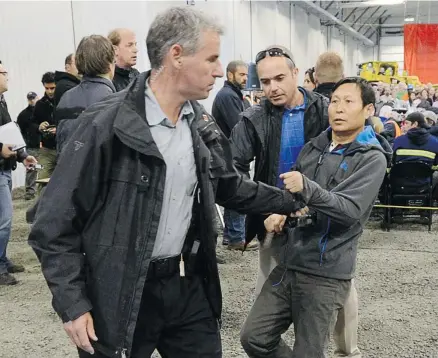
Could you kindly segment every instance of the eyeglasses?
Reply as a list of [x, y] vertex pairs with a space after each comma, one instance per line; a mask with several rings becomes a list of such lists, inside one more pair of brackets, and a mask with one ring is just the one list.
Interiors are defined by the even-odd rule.
[[291, 56], [284, 52], [282, 49], [278, 48], [272, 48], [272, 49], [260, 51], [256, 56], [255, 64], [256, 62], [256, 64], [262, 60], [267, 56], [274, 57], [285, 57], [289, 59], [293, 64], [294, 68], [295, 66], [295, 64]]

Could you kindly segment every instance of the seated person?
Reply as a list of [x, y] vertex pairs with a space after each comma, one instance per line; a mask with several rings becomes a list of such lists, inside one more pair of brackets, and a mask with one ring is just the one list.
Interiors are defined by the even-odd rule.
[[[433, 166], [437, 163], [438, 145], [438, 139], [430, 133], [430, 129], [423, 114], [418, 112], [413, 112], [407, 116], [402, 126], [403, 135], [395, 139], [393, 147], [395, 163], [406, 161], [421, 161]], [[415, 191], [421, 190], [421, 186], [428, 183], [423, 181], [418, 181], [406, 183], [404, 179], [401, 179], [396, 183], [407, 190], [411, 187]]]

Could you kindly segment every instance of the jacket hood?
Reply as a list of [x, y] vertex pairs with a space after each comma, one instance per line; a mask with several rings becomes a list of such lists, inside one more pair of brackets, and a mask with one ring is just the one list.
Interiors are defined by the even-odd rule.
[[[380, 135], [375, 133], [371, 126], [367, 125], [358, 135], [348, 148], [340, 150], [339, 154], [341, 154], [345, 156], [350, 155], [358, 151], [365, 152], [371, 150], [377, 150], [383, 153], [389, 165], [391, 161], [393, 151], [390, 145], [384, 137]], [[332, 139], [332, 130], [330, 126], [328, 129], [315, 138], [311, 139], [312, 144], [317, 148], [322, 151], [326, 150], [330, 144]]]
[[314, 92], [318, 93], [328, 98], [330, 98], [332, 94], [333, 90], [334, 86], [335, 88], [336, 83], [322, 83], [324, 84], [319, 84], [314, 90]]
[[438, 126], [432, 126], [429, 131], [430, 134], [436, 137], [438, 137]]
[[56, 71], [55, 74], [55, 83], [59, 82], [61, 80], [65, 80], [79, 84], [80, 83], [80, 79], [77, 77], [70, 74], [66, 72], [60, 71]]
[[428, 129], [422, 128], [412, 128], [407, 132], [407, 136], [410, 141], [416, 145], [424, 145], [428, 142], [430, 135], [430, 133]]

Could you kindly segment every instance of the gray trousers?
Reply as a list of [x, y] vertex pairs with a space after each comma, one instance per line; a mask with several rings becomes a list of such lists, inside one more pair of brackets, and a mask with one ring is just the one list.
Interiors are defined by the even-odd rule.
[[[277, 266], [270, 274], [255, 302], [241, 330], [241, 343], [249, 358], [321, 358], [325, 357], [333, 327], [335, 322], [337, 311], [343, 307], [351, 287], [351, 281], [325, 278], [289, 270], [282, 266]], [[294, 324], [295, 342], [293, 350], [282, 340], [281, 335], [287, 331], [291, 324]]]
[[[344, 306], [338, 313], [335, 327], [333, 333], [333, 339], [336, 345], [335, 357], [340, 357], [361, 358], [361, 353], [358, 347], [358, 339], [357, 335], [358, 329], [358, 297], [354, 281], [352, 280], [351, 288], [346, 300]], [[255, 292], [255, 295], [258, 296], [266, 280], [274, 268], [280, 264], [280, 254], [287, 241], [286, 235], [275, 235], [275, 237], [268, 239], [269, 233], [264, 245], [261, 245], [259, 251], [259, 269]]]

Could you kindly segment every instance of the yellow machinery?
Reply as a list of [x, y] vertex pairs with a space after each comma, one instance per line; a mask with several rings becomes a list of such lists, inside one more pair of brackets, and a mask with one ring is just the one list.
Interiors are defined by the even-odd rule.
[[397, 83], [398, 81], [413, 85], [414, 86], [421, 85], [421, 81], [419, 80], [418, 76], [408, 76], [407, 72], [403, 71], [402, 75], [399, 75], [399, 67], [397, 62], [375, 61], [372, 61], [358, 64], [358, 75], [363, 78], [371, 82], [382, 82], [390, 84], [393, 83]]

